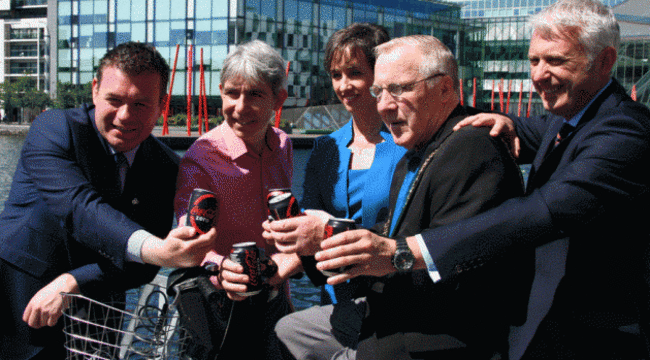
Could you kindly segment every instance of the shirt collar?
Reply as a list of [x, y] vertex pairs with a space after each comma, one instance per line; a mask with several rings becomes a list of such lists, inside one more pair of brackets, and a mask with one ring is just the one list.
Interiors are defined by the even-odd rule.
[[[238, 158], [246, 154], [257, 156], [257, 154], [249, 151], [244, 141], [236, 135], [230, 126], [225, 121], [220, 127], [221, 134], [227, 147], [222, 151], [233, 160]], [[277, 136], [273, 136], [274, 134], [272, 127], [269, 126], [266, 133], [264, 143], [268, 149], [272, 151], [279, 147], [279, 140]]]
[[577, 126], [581, 119], [584, 115], [586, 111], [594, 102], [605, 90], [607, 88], [611, 85], [612, 81], [611, 77], [609, 81], [592, 99], [582, 110], [569, 120], [565, 120], [565, 122], [575, 127], [577, 127]]
[[[133, 149], [127, 152], [123, 152], [128, 162], [129, 166], [132, 166], [135, 156], [140, 145], [138, 145]], [[108, 145], [110, 153], [113, 155], [117, 154], [117, 151], [110, 146], [110, 144]]]

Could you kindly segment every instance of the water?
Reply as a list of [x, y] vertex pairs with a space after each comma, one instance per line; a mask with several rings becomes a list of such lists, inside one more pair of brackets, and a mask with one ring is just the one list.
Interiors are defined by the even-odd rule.
[[12, 179], [20, 154], [20, 150], [22, 147], [24, 140], [24, 136], [8, 136], [0, 135], [0, 213], [4, 208], [4, 203], [7, 198], [8, 197]]

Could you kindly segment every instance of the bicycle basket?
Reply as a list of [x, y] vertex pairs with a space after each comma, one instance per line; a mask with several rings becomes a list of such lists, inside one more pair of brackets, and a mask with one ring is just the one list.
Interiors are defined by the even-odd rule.
[[126, 301], [105, 303], [77, 294], [63, 294], [64, 298], [68, 298], [70, 305], [63, 313], [64, 319], [65, 346], [68, 352], [67, 360], [102, 360], [125, 359], [131, 360], [158, 359], [164, 360], [185, 359], [183, 353], [187, 335], [179, 325], [179, 314], [170, 302], [163, 287], [153, 283], [127, 293]]

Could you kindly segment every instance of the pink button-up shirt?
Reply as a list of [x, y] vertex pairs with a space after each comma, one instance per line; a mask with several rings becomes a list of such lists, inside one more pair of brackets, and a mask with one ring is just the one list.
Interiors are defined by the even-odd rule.
[[[263, 230], [261, 225], [268, 217], [266, 200], [269, 188], [291, 188], [292, 170], [292, 146], [289, 137], [280, 130], [269, 126], [266, 136], [266, 143], [260, 155], [250, 152], [243, 141], [235, 135], [231, 128], [224, 122], [219, 126], [197, 139], [182, 158], [180, 165], [175, 202], [175, 211], [179, 219], [186, 214], [189, 199], [194, 188], [201, 188], [214, 192], [217, 198], [217, 216], [215, 226], [217, 230], [218, 244], [214, 250], [221, 255], [228, 255], [233, 243], [253, 241], [269, 255], [275, 252], [274, 246], [266, 244], [262, 236]], [[212, 258], [215, 254], [208, 254], [207, 258]]]

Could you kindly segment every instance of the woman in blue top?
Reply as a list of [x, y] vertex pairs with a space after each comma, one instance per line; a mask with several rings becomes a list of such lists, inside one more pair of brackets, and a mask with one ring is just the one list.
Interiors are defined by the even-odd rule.
[[[368, 89], [373, 85], [375, 60], [374, 47], [389, 40], [388, 32], [381, 26], [365, 23], [355, 23], [334, 33], [327, 43], [325, 51], [325, 67], [329, 72], [333, 88], [338, 98], [352, 116], [352, 120], [333, 134], [316, 138], [306, 169], [301, 206], [305, 209], [321, 210], [334, 217], [353, 219], [359, 225], [368, 228], [387, 219], [388, 197], [394, 167], [404, 154], [406, 150], [394, 144], [391, 134], [384, 125], [377, 111], [377, 102]], [[295, 236], [304, 238], [310, 234], [322, 238], [323, 222], [301, 219], [293, 222], [294, 226], [283, 226], [284, 235], [290, 235], [290, 229]], [[326, 304], [356, 297], [359, 285], [355, 281], [336, 287], [335, 293], [328, 284], [320, 302]], [[290, 242], [286, 238], [279, 240], [267, 230], [264, 236], [275, 241], [282, 252], [282, 241]], [[274, 231], [281, 231], [274, 227]]]

